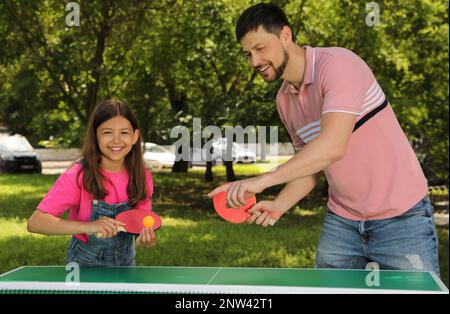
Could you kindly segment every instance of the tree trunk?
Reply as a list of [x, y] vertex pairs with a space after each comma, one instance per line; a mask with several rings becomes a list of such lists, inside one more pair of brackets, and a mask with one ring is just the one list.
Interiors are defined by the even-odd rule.
[[175, 162], [172, 168], [172, 173], [187, 173], [188, 171], [189, 165], [187, 161], [179, 160], [181, 161], [175, 161]]
[[100, 27], [99, 32], [97, 36], [97, 42], [95, 54], [90, 62], [92, 65], [92, 70], [90, 74], [92, 78], [89, 82], [87, 88], [87, 93], [85, 103], [85, 111], [88, 118], [97, 104], [97, 97], [100, 85], [102, 67], [103, 65], [106, 39], [110, 33], [111, 30], [109, 25], [107, 23], [107, 12], [103, 12], [104, 14], [104, 20]]
[[[189, 168], [189, 162], [185, 160], [181, 159], [181, 160], [175, 162], [172, 168], [172, 173], [187, 173]], [[182, 146], [179, 146], [177, 151], [177, 155], [180, 156], [182, 155]]]
[[212, 167], [212, 161], [207, 161], [206, 163], [205, 180], [207, 182], [212, 182], [214, 178], [213, 176]]
[[233, 167], [233, 162], [231, 161], [225, 161], [224, 164], [226, 168], [227, 180], [229, 182], [236, 181], [236, 178]]

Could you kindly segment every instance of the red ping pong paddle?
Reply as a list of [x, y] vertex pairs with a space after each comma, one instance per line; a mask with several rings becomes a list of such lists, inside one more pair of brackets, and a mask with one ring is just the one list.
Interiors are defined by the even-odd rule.
[[214, 207], [219, 216], [228, 221], [232, 223], [242, 223], [247, 220], [250, 215], [248, 211], [256, 202], [256, 197], [254, 196], [246, 199], [246, 205], [243, 206], [237, 209], [227, 207], [227, 201], [226, 197], [228, 192], [222, 192], [214, 196], [213, 201]]
[[[123, 212], [117, 215], [115, 219], [120, 221], [126, 224], [125, 226], [118, 226], [118, 232], [127, 232], [133, 234], [140, 234], [141, 230], [147, 227], [151, 228], [155, 230], [159, 229], [161, 225], [161, 219], [157, 214], [152, 211], [141, 209], [131, 209]], [[103, 238], [106, 236], [99, 232], [94, 235], [98, 238]]]
[[[246, 199], [246, 204], [243, 206], [237, 209], [227, 207], [227, 201], [226, 197], [228, 192], [222, 192], [216, 195], [215, 195], [213, 199], [214, 207], [219, 216], [228, 221], [232, 223], [242, 223], [246, 221], [250, 217], [250, 213], [247, 212], [252, 206], [256, 204], [256, 197], [254, 196]], [[273, 226], [275, 224], [276, 220], [272, 218], [269, 218], [269, 224]]]

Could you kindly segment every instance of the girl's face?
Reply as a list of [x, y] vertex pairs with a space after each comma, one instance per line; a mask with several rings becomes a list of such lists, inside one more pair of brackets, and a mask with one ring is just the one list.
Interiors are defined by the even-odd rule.
[[106, 121], [99, 126], [96, 131], [98, 145], [102, 154], [101, 163], [102, 167], [106, 170], [115, 171], [119, 171], [123, 169], [124, 161], [127, 154], [131, 151], [132, 147], [137, 141], [139, 137], [139, 131], [137, 128], [134, 132], [130, 122], [125, 118], [121, 116], [117, 116]]

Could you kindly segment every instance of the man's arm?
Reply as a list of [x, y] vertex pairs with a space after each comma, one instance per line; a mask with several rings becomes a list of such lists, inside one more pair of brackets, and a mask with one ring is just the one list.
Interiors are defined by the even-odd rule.
[[345, 156], [347, 145], [353, 130], [356, 119], [356, 115], [345, 113], [332, 112], [324, 115], [322, 119], [321, 134], [309, 143], [297, 154], [293, 158], [281, 165], [274, 171], [264, 174], [261, 178], [263, 184], [266, 188], [271, 186], [280, 184], [315, 174], [321, 171]]
[[313, 175], [301, 178], [287, 183], [285, 187], [281, 190], [277, 197], [276, 196], [275, 202], [280, 210], [281, 215], [285, 213], [311, 192], [315, 187], [320, 177], [321, 173], [318, 173]]
[[313, 190], [319, 180], [321, 173], [319, 173], [305, 177], [289, 182], [280, 192], [274, 201], [262, 201], [253, 206], [248, 212], [252, 214], [247, 221], [249, 223], [255, 223], [264, 227], [271, 225], [276, 221], [284, 214], [296, 204]]
[[245, 204], [245, 199], [244, 195], [260, 193], [268, 187], [292, 181], [318, 173], [340, 159], [344, 157], [347, 147], [348, 142], [352, 133], [356, 119], [356, 115], [338, 112], [332, 112], [323, 114], [320, 135], [309, 143], [298, 153], [293, 158], [281, 165], [277, 167], [275, 171], [271, 171], [255, 178], [239, 181], [221, 186], [208, 194], [211, 197], [220, 192], [227, 191], [227, 201], [230, 206], [236, 208]]

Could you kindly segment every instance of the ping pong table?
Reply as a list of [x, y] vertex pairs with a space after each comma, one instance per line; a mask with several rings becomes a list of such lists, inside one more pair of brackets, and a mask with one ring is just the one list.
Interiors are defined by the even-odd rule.
[[0, 275], [0, 293], [58, 293], [169, 293], [173, 294], [190, 293], [259, 293], [263, 294], [330, 293], [334, 294], [345, 293], [390, 293], [394, 294], [417, 293], [448, 293], [448, 289], [433, 272], [379, 270], [375, 271], [367, 270], [308, 269], [296, 268], [242, 268], [220, 267], [162, 267], [148, 266], [126, 267], [96, 267], [42, 266], [23, 266]]

